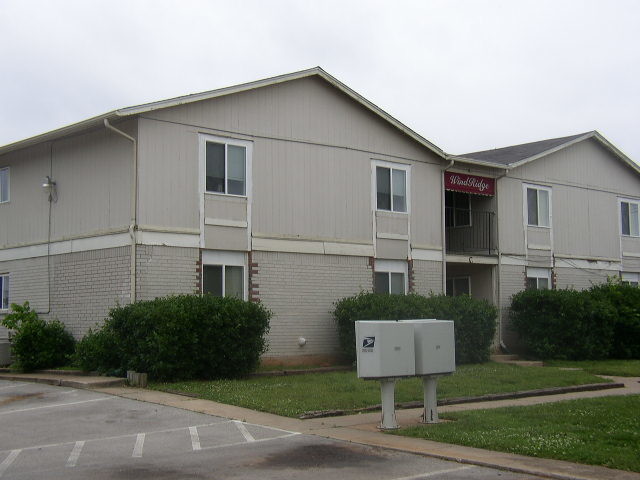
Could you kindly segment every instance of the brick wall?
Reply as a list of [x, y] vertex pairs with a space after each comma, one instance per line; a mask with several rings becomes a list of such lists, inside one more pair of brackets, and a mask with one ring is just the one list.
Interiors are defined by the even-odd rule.
[[198, 248], [189, 248], [140, 245], [137, 248], [137, 284], [136, 288], [138, 300], [149, 300], [159, 297], [175, 294], [187, 294], [200, 293], [200, 252]]
[[[255, 286], [253, 296], [258, 299], [273, 312], [267, 357], [297, 356], [312, 355], [316, 356], [335, 355], [339, 352], [337, 335], [331, 314], [334, 302], [342, 298], [354, 295], [363, 290], [372, 291], [372, 271], [367, 257], [357, 257], [253, 251], [251, 257], [252, 268], [251, 283]], [[303, 347], [298, 347], [298, 337], [307, 338], [307, 344]]]
[[130, 300], [130, 247], [113, 248], [51, 256], [53, 281], [51, 288], [51, 312], [48, 318], [57, 318], [65, 323], [70, 332], [77, 338], [83, 337], [87, 330], [106, 317], [109, 310], [118, 304], [127, 304]]
[[412, 260], [413, 284], [413, 292], [422, 295], [428, 295], [432, 292], [436, 294], [443, 293], [442, 288], [442, 262], [417, 260]]
[[525, 266], [502, 265], [500, 274], [501, 290], [500, 289], [501, 296], [499, 305], [500, 311], [501, 323], [500, 327], [503, 341], [511, 351], [517, 351], [521, 349], [521, 345], [515, 333], [510, 328], [508, 315], [511, 302], [511, 297], [515, 294], [525, 289]]

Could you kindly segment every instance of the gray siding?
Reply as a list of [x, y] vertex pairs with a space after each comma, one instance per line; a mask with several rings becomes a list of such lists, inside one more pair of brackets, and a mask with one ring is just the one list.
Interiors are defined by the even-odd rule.
[[569, 268], [555, 268], [554, 271], [557, 281], [556, 288], [563, 289], [569, 289], [582, 290], [587, 289], [594, 285], [606, 282], [608, 277], [612, 276], [614, 277], [618, 276], [618, 272], [614, 270], [610, 271], [605, 270], [601, 270]]
[[[337, 300], [354, 295], [362, 291], [371, 291], [373, 279], [372, 271], [367, 257], [280, 253], [254, 252], [252, 260], [257, 266], [252, 282], [258, 292], [259, 299], [273, 314], [269, 336], [269, 350], [266, 357], [317, 355], [335, 355], [339, 353], [337, 333], [331, 313]], [[303, 347], [298, 346], [298, 337], [307, 338], [307, 344]]]

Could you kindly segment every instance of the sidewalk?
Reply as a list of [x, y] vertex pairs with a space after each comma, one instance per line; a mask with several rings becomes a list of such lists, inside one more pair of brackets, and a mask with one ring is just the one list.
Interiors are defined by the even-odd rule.
[[[380, 432], [377, 427], [380, 421], [380, 412], [335, 417], [300, 420], [180, 395], [122, 386], [124, 379], [110, 379], [106, 377], [98, 377], [52, 374], [10, 374], [0, 373], [0, 379], [23, 381], [35, 381], [57, 385], [91, 389], [104, 393], [145, 402], [160, 404], [260, 425], [361, 444], [383, 447], [462, 463], [490, 467], [549, 478], [567, 480], [640, 480], [640, 474], [562, 461], [529, 457], [387, 434]], [[484, 402], [459, 404], [439, 407], [439, 412], [532, 405], [573, 399], [620, 395], [640, 394], [640, 378], [608, 377], [626, 387], [607, 390], [591, 391]], [[419, 424], [422, 409], [408, 409], [396, 411], [398, 421], [401, 426]]]

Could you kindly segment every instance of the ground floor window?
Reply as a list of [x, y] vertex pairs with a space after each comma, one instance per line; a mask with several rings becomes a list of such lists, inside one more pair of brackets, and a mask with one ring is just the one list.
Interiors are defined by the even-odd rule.
[[203, 251], [202, 258], [203, 265], [202, 272], [202, 292], [216, 296], [230, 296], [242, 299], [246, 298], [245, 292], [247, 291], [245, 273], [245, 252]]
[[639, 273], [627, 272], [621, 272], [621, 282], [624, 284], [632, 285], [637, 287], [639, 285], [640, 275]]
[[547, 289], [551, 288], [551, 269], [545, 268], [526, 268], [526, 285], [527, 289], [535, 289], [533, 290]]
[[406, 294], [407, 288], [408, 265], [406, 261], [398, 260], [377, 260], [375, 262], [374, 285], [374, 292], [384, 294]]
[[2, 274], [0, 277], [0, 310], [9, 310], [9, 274]]
[[458, 277], [448, 278], [446, 282], [446, 296], [458, 296], [464, 294], [469, 295], [471, 294], [470, 281], [470, 276], [462, 276]]

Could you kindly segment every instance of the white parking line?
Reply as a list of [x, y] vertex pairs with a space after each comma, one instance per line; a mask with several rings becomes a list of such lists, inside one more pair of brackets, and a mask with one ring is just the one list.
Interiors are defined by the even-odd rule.
[[190, 434], [191, 436], [192, 448], [194, 451], [201, 450], [201, 447], [198, 434], [197, 427], [193, 426], [189, 428]]
[[12, 450], [2, 463], [0, 463], [0, 477], [3, 477], [2, 476], [7, 469], [15, 460], [18, 456], [22, 450], [17, 449], [19, 450]]
[[60, 407], [73, 405], [77, 405], [87, 403], [107, 400], [117, 398], [119, 397], [105, 397], [103, 398], [99, 398], [82, 401], [65, 403], [47, 405], [36, 407], [21, 409], [12, 410], [1, 412], [0, 411], [0, 415], [5, 415], [15, 413], [19, 413], [36, 410], [50, 408]]
[[463, 467], [458, 467], [429, 472], [424, 473], [411, 476], [401, 477], [392, 480], [418, 480], [444, 474], [449, 473], [466, 470], [474, 467], [472, 466], [461, 466]]
[[85, 443], [85, 441], [77, 441], [75, 444], [73, 449], [70, 454], [66, 463], [66, 467], [75, 467]]
[[[234, 442], [236, 443], [231, 443], [204, 447], [200, 450], [213, 450], [230, 447], [250, 445], [248, 442]], [[294, 433], [287, 434], [276, 437], [273, 437], [255, 440], [252, 444], [256, 443], [260, 443], [283, 439], [299, 435], [302, 434], [294, 432]], [[403, 480], [401, 479], [393, 479], [396, 480]]]
[[247, 441], [248, 442], [253, 442], [256, 440], [255, 439], [247, 429], [243, 423], [239, 421], [235, 420], [234, 423], [238, 429]]
[[1, 386], [0, 389], [6, 389], [19, 387], [27, 385], [27, 383], [21, 383], [19, 384], [9, 385], [5, 386]]
[[140, 432], [137, 436], [135, 445], [133, 450], [132, 457], [135, 458], [140, 458], [142, 457], [144, 441], [145, 439], [145, 434]]

